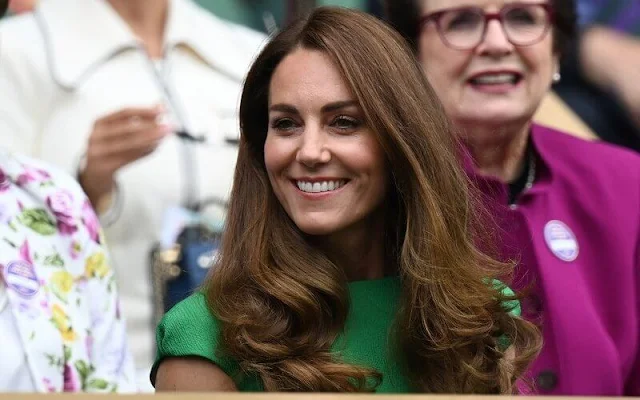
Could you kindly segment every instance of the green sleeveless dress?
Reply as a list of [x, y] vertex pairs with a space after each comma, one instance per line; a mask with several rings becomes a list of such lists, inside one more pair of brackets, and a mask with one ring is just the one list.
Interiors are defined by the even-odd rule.
[[[346, 363], [372, 368], [382, 373], [382, 381], [375, 391], [379, 393], [406, 393], [411, 391], [408, 379], [403, 372], [400, 362], [388, 342], [393, 321], [396, 314], [400, 296], [400, 280], [396, 276], [382, 279], [352, 282], [349, 286], [351, 305], [343, 333], [337, 339], [332, 348]], [[196, 293], [172, 308], [163, 318], [157, 329], [157, 358], [151, 373], [151, 381], [155, 382], [157, 367], [166, 357], [198, 356], [212, 361], [234, 380], [239, 390], [251, 392], [264, 391], [258, 375], [242, 375], [238, 364], [235, 360], [217, 355], [220, 324], [207, 308], [204, 294]], [[520, 315], [520, 306], [516, 300], [504, 306], [516, 315]], [[511, 289], [496, 281], [493, 286], [507, 294], [512, 294]]]

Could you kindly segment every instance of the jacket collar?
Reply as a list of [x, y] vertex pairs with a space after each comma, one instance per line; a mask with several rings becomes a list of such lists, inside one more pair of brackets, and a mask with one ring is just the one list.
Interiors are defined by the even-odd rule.
[[[36, 10], [35, 15], [45, 42], [48, 59], [52, 72], [59, 83], [75, 88], [98, 67], [126, 51], [143, 51], [140, 42], [128, 26], [105, 0], [58, 0], [41, 2]], [[257, 47], [242, 41], [243, 37], [252, 36], [259, 38], [260, 34], [248, 34], [246, 29], [241, 29], [221, 20], [200, 8], [190, 0], [171, 0], [165, 34], [165, 47], [169, 53], [176, 48], [185, 48], [203, 62], [236, 80], [241, 81], [246, 71], [242, 68], [248, 64], [243, 46], [254, 55]]]

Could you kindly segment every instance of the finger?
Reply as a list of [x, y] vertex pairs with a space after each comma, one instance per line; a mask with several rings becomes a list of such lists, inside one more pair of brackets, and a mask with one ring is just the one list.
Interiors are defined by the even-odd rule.
[[120, 136], [121, 140], [114, 140], [102, 143], [99, 147], [100, 158], [120, 157], [130, 153], [135, 155], [145, 151], [151, 148], [155, 148], [164, 137], [173, 130], [171, 130], [161, 126], [150, 129], [141, 131], [126, 136]]
[[159, 129], [161, 130], [172, 131], [176, 129], [168, 124], [159, 124], [154, 120], [144, 120], [137, 117], [131, 117], [131, 118], [98, 127], [90, 139], [94, 140], [98, 143], [127, 140], [134, 136], [144, 135], [145, 132]]
[[146, 145], [141, 145], [137, 147], [124, 152], [119, 153], [116, 158], [113, 159], [116, 164], [116, 170], [130, 163], [145, 157], [151, 154], [155, 151], [162, 141], [162, 139], [151, 142]]
[[162, 105], [159, 105], [151, 107], [133, 107], [125, 108], [110, 114], [105, 115], [97, 120], [95, 124], [108, 124], [122, 120], [126, 120], [132, 117], [136, 117], [145, 120], [153, 120], [166, 111]]

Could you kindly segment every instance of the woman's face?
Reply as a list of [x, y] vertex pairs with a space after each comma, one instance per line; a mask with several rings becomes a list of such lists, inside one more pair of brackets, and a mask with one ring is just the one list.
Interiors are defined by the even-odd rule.
[[297, 49], [286, 57], [275, 70], [270, 84], [269, 99], [269, 126], [264, 149], [266, 169], [274, 192], [289, 216], [304, 233], [311, 235], [332, 235], [346, 232], [350, 234], [366, 234], [371, 221], [379, 218], [381, 205], [384, 200], [387, 184], [384, 153], [373, 131], [365, 124], [362, 110], [329, 57], [324, 52], [302, 49]]
[[[558, 59], [553, 50], [553, 40], [552, 29], [548, 30], [542, 40], [529, 46], [515, 46], [509, 42], [501, 25], [497, 20], [492, 20], [488, 23], [485, 37], [475, 48], [468, 50], [460, 50], [447, 47], [440, 38], [435, 22], [425, 24], [418, 39], [418, 56], [426, 75], [442, 101], [449, 116], [454, 122], [463, 126], [494, 126], [498, 127], [511, 123], [526, 122], [532, 117], [543, 97], [549, 89], [554, 73], [558, 71]], [[503, 6], [517, 2], [510, 0], [420, 0], [422, 5], [421, 16], [449, 8], [470, 6], [483, 8], [486, 13], [498, 13]], [[539, 0], [518, 0], [519, 3], [540, 3]]]

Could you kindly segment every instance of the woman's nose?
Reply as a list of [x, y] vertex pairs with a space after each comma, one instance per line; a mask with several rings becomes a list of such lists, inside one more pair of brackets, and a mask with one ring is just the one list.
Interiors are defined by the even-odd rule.
[[498, 56], [506, 55], [512, 52], [514, 48], [513, 44], [509, 40], [507, 35], [501, 22], [497, 20], [488, 21], [484, 38], [477, 49], [483, 54]]
[[308, 167], [313, 168], [320, 164], [328, 163], [331, 159], [331, 153], [328, 147], [328, 142], [326, 136], [319, 127], [311, 127], [307, 125], [301, 139], [300, 146], [296, 155], [296, 160]]

